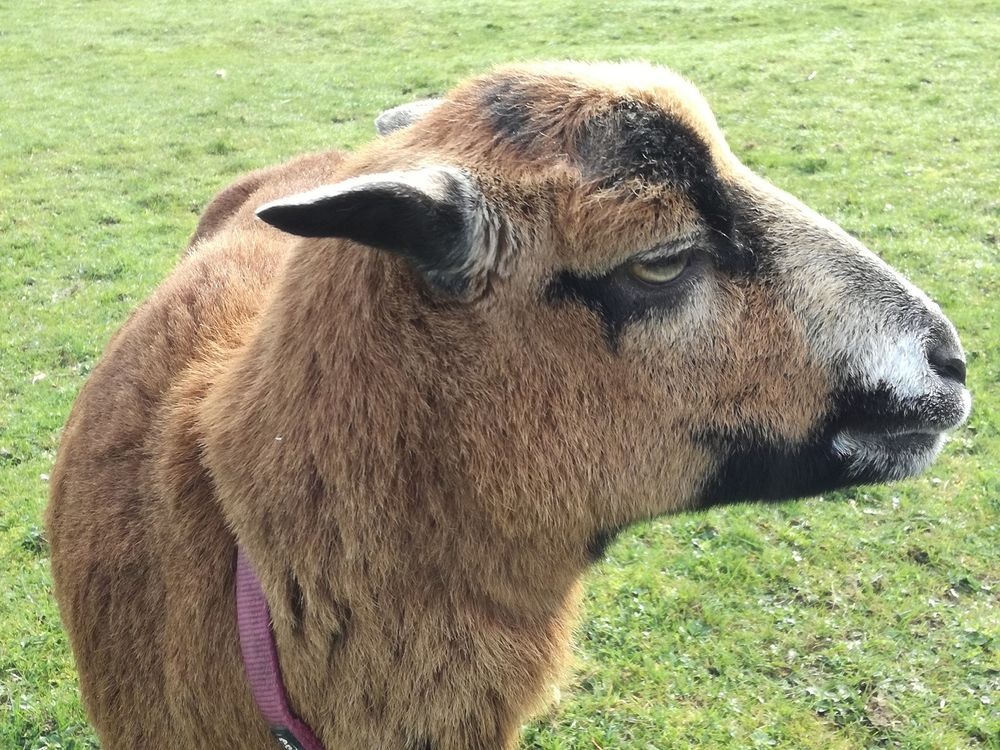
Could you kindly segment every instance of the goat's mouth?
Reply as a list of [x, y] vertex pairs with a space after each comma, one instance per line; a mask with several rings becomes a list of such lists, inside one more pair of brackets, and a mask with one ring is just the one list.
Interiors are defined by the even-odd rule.
[[901, 398], [888, 388], [883, 387], [865, 392], [840, 393], [835, 411], [839, 416], [831, 420], [831, 429], [827, 431], [833, 461], [842, 463], [844, 484], [867, 484], [893, 481], [916, 475], [929, 467], [945, 443], [947, 431], [961, 425], [968, 417], [972, 399], [964, 387], [954, 384], [958, 387], [936, 389], [916, 397]]
[[832, 406], [826, 418], [804, 441], [786, 441], [762, 429], [702, 432], [696, 437], [716, 458], [714, 470], [706, 479], [699, 497], [703, 506], [744, 501], [776, 501], [810, 496], [850, 486], [892, 482], [919, 474], [930, 466], [944, 445], [947, 431], [961, 425], [969, 415], [971, 399], [967, 390], [961, 388], [926, 394], [916, 399], [901, 400], [887, 390], [865, 391], [846, 391], [831, 399]]
[[718, 458], [715, 469], [705, 483], [701, 495], [702, 507], [742, 501], [778, 501], [811, 496], [851, 486], [895, 481], [918, 474], [928, 468], [940, 451], [945, 441], [944, 429], [923, 426], [907, 428], [896, 425], [885, 430], [830, 425], [806, 441], [798, 443], [783, 443], [756, 433], [745, 433], [739, 436], [702, 435]]

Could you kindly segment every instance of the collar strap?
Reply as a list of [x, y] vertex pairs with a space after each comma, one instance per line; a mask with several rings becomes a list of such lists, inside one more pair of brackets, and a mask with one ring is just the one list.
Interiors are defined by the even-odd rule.
[[280, 746], [285, 750], [325, 750], [308, 725], [295, 716], [289, 706], [288, 699], [281, 673], [269, 609], [261, 584], [242, 546], [238, 545], [236, 565], [236, 610], [241, 653], [253, 697], [260, 713]]

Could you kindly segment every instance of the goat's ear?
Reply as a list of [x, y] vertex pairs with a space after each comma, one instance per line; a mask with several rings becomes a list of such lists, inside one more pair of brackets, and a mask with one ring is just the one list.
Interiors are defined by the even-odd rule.
[[403, 172], [392, 172], [363, 176], [270, 202], [257, 209], [256, 216], [282, 231], [305, 237], [340, 237], [406, 257], [432, 286], [453, 295], [464, 295], [473, 284], [474, 278], [491, 259], [484, 198], [471, 176], [453, 167], [435, 166]]
[[407, 127], [423, 117], [441, 103], [441, 98], [431, 98], [397, 106], [382, 112], [375, 120], [377, 134], [382, 136]]

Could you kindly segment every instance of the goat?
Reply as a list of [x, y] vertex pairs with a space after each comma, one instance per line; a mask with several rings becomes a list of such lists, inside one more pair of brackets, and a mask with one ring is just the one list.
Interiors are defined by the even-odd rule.
[[255, 173], [221, 194], [200, 221], [191, 252], [114, 337], [71, 411], [58, 454], [47, 518], [56, 594], [74, 651], [85, 705], [105, 748], [274, 747], [246, 683], [234, 618], [234, 562], [239, 544], [261, 579], [291, 705], [331, 750], [491, 750], [514, 747], [518, 728], [564, 669], [583, 574], [618, 531], [642, 519], [729, 502], [801, 497], [849, 485], [897, 480], [925, 469], [969, 410], [964, 359], [956, 332], [937, 305], [844, 231], [755, 175], [734, 158], [704, 99], [678, 74], [643, 64], [559, 64], [502, 67], [466, 82], [442, 99], [383, 123], [387, 135], [354, 154], [320, 153]]

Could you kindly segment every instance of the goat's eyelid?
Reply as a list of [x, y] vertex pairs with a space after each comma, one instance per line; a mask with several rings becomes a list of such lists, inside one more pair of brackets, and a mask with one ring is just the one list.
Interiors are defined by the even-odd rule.
[[683, 254], [695, 248], [699, 245], [698, 238], [692, 236], [656, 245], [647, 251], [638, 254], [634, 256], [636, 260], [660, 260]]
[[703, 232], [697, 232], [682, 236], [682, 237], [657, 244], [645, 251], [637, 253], [624, 261], [625, 263], [636, 262], [647, 263], [667, 260], [695, 250], [703, 249], [714, 255], [715, 251], [710, 242], [705, 242], [705, 236]]
[[715, 256], [719, 255], [710, 242], [706, 242], [704, 233], [696, 232], [679, 238], [658, 243], [644, 251], [638, 251], [611, 261], [606, 265], [595, 268], [577, 268], [569, 267], [562, 269], [585, 278], [599, 278], [621, 267], [634, 263], [650, 263], [668, 260], [673, 257], [696, 250], [704, 250]]

